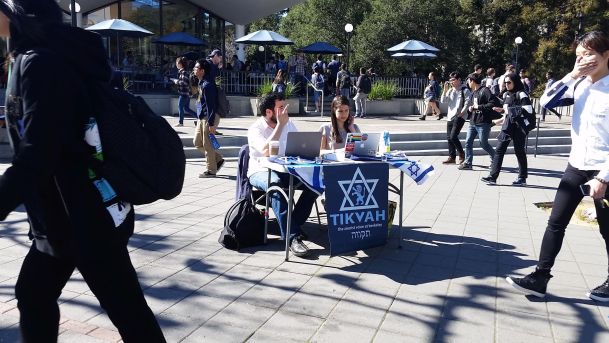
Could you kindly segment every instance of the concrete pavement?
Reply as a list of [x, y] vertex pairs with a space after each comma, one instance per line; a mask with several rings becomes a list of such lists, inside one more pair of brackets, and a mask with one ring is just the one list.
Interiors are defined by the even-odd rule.
[[[421, 187], [406, 179], [405, 221], [403, 248], [398, 250], [398, 235], [395, 229], [385, 246], [348, 255], [329, 257], [327, 231], [319, 229], [313, 218], [305, 228], [311, 238], [315, 257], [307, 260], [293, 257], [289, 263], [283, 260], [283, 243], [273, 236], [268, 245], [239, 252], [223, 249], [217, 242], [225, 212], [234, 199], [236, 163], [230, 160], [216, 179], [198, 179], [203, 160], [188, 160], [184, 192], [175, 199], [137, 207], [136, 231], [130, 242], [131, 255], [149, 303], [159, 320], [169, 342], [543, 342], [609, 342], [609, 306], [590, 301], [584, 294], [607, 278], [607, 260], [602, 239], [595, 227], [570, 225], [545, 300], [527, 298], [512, 291], [504, 280], [505, 276], [529, 273], [535, 263], [548, 214], [534, 206], [538, 202], [551, 201], [567, 158], [556, 156], [529, 156], [529, 187], [519, 188], [508, 186], [515, 177], [516, 159], [510, 154], [503, 163], [508, 171], [501, 174], [498, 187], [488, 186], [478, 180], [487, 173], [488, 157], [475, 156], [473, 171], [459, 171], [455, 166], [441, 165], [442, 156], [420, 158], [436, 167], [436, 174]], [[0, 342], [18, 342], [18, 313], [14, 296], [14, 286], [23, 257], [29, 247], [26, 217], [21, 209], [12, 213], [0, 227]], [[79, 274], [75, 273], [63, 292], [60, 305], [62, 316], [60, 342], [115, 342], [121, 339]], [[378, 127], [397, 124], [383, 119], [363, 119]], [[393, 169], [389, 179], [396, 180], [400, 175]]]

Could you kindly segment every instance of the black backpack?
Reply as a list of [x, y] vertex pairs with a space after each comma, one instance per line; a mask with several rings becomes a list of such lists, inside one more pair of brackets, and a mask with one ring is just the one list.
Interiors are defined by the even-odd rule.
[[126, 91], [101, 83], [90, 83], [89, 90], [92, 115], [96, 120], [103, 149], [104, 161], [91, 158], [91, 167], [102, 177], [108, 180], [121, 199], [136, 205], [150, 203], [160, 199], [170, 200], [180, 194], [183, 186], [185, 171], [185, 158], [184, 149], [180, 138], [167, 121], [153, 112], [141, 97], [137, 97]]
[[246, 197], [237, 201], [230, 207], [225, 216], [224, 227], [218, 240], [221, 245], [230, 250], [240, 250], [240, 249], [264, 244], [264, 216], [254, 205], [250, 197]]
[[340, 86], [339, 88], [344, 89], [350, 89], [352, 86], [352, 82], [351, 77], [348, 73], [344, 73], [341, 77], [340, 84], [339, 82]]
[[[137, 97], [122, 89], [113, 87], [109, 84], [93, 81], [85, 81], [91, 110], [85, 114], [94, 118], [97, 124], [102, 147], [103, 162], [91, 156], [88, 161], [88, 167], [107, 180], [115, 191], [120, 199], [135, 205], [150, 203], [160, 199], [170, 200], [181, 193], [185, 172], [185, 158], [183, 146], [180, 138], [167, 121], [153, 112], [141, 97]], [[20, 56], [15, 65], [19, 68], [18, 75], [23, 71], [21, 67], [30, 52]]]

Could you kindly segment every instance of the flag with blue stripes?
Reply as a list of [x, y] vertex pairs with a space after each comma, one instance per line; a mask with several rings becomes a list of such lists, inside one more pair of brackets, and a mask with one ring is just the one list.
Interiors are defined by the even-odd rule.
[[430, 165], [406, 159], [407, 160], [397, 160], [393, 159], [388, 161], [393, 167], [399, 169], [414, 180], [418, 185], [425, 183], [429, 177], [434, 174], [434, 169], [432, 165]]
[[320, 195], [325, 191], [325, 185], [323, 181], [323, 173], [322, 166], [314, 164], [310, 164], [306, 165], [300, 165], [286, 166], [289, 173], [295, 176], [299, 179], [314, 192]]

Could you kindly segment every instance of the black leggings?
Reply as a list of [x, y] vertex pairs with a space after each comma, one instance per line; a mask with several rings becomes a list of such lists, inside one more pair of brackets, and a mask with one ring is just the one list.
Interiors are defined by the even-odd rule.
[[[526, 139], [527, 135], [519, 129], [515, 129], [512, 135], [515, 154], [517, 158], [519, 169], [519, 173], [518, 177], [525, 180], [528, 176], [528, 167], [526, 153]], [[497, 179], [501, 170], [504, 157], [508, 147], [512, 139], [500, 139], [498, 136], [498, 139], [494, 157], [490, 169], [489, 174], [493, 179]]]
[[[540, 257], [537, 268], [550, 271], [561, 248], [566, 228], [570, 220], [583, 196], [579, 186], [592, 179], [598, 171], [582, 170], [575, 168], [569, 164], [567, 167], [558, 187], [551, 213], [541, 246]], [[605, 242], [606, 250], [609, 257], [609, 207], [602, 207], [602, 201], [594, 200], [600, 232]]]
[[16, 294], [20, 316], [20, 326], [23, 342], [57, 342], [60, 313], [57, 300], [75, 268], [79, 269], [84, 279], [119, 332], [125, 342], [166, 342], [154, 315], [146, 302], [134, 269], [131, 263], [126, 245], [118, 243], [105, 246], [103, 256], [99, 256], [95, 249], [89, 253], [81, 250], [75, 262], [69, 259], [60, 259], [38, 251], [34, 243], [25, 258], [16, 285]]

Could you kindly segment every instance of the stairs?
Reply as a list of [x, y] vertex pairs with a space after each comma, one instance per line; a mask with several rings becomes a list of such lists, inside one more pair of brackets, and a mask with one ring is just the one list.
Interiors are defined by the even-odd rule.
[[[415, 132], [411, 133], [391, 133], [391, 148], [394, 150], [404, 150], [408, 155], [417, 156], [441, 156], [447, 154], [446, 132]], [[538, 154], [568, 154], [570, 150], [570, 146], [571, 142], [569, 129], [544, 129], [539, 131]], [[223, 135], [216, 137], [221, 145], [220, 152], [224, 157], [231, 158], [236, 158], [242, 145], [247, 144], [247, 136], [233, 136]], [[192, 141], [193, 136], [181, 136], [187, 158], [203, 158], [200, 152], [193, 146]], [[528, 148], [529, 154], [533, 154], [535, 145], [535, 130], [529, 135]], [[487, 153], [480, 148], [478, 140], [474, 141], [474, 155], [484, 155]], [[490, 136], [489, 144], [494, 147], [496, 146], [496, 137], [499, 131], [492, 131]], [[466, 132], [461, 132], [460, 138], [463, 145], [466, 137]], [[513, 146], [508, 147], [508, 153], [513, 153]]]

